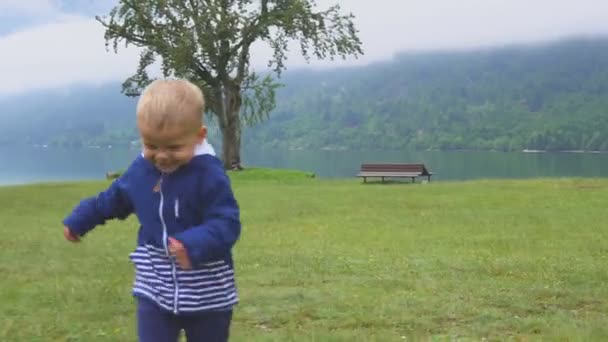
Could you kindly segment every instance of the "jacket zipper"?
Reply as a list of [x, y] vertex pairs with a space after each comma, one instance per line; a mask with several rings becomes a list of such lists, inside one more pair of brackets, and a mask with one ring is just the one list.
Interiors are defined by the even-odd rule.
[[164, 198], [162, 188], [163, 175], [162, 174], [159, 183], [160, 187], [159, 191], [160, 195], [159, 215], [163, 229], [163, 242], [166, 253], [168, 258], [171, 263], [172, 269], [172, 275], [174, 283], [174, 304], [173, 311], [176, 315], [178, 312], [178, 292], [179, 294], [176, 272], [176, 266], [174, 262], [171, 257], [168, 247], [168, 236], [167, 229], [163, 214]]

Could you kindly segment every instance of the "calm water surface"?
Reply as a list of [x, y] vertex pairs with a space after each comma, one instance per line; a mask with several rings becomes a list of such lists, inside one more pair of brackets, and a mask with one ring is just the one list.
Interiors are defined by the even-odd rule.
[[[404, 151], [311, 151], [251, 150], [245, 149], [243, 153], [244, 165], [251, 166], [298, 169], [314, 172], [319, 177], [352, 177], [356, 174], [361, 163], [366, 162], [421, 162], [426, 164], [435, 175], [435, 180], [461, 180], [485, 178], [583, 177], [608, 177], [608, 154], [556, 153], [522, 153], [476, 152]], [[140, 151], [126, 148], [70, 149], [26, 147], [28, 148], [0, 148], [0, 184], [15, 184], [56, 181], [98, 179], [103, 179], [106, 171], [124, 169]]]

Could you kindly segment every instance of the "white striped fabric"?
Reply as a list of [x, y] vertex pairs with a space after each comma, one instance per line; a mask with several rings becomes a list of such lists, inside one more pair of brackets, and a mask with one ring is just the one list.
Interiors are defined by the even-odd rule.
[[239, 302], [236, 289], [233, 270], [227, 262], [221, 261], [203, 264], [192, 270], [185, 270], [180, 268], [172, 257], [167, 256], [165, 250], [151, 245], [138, 246], [130, 256], [135, 266], [136, 272], [133, 288], [133, 294], [143, 296], [155, 302], [164, 309], [174, 312], [175, 314], [193, 312], [228, 309]]

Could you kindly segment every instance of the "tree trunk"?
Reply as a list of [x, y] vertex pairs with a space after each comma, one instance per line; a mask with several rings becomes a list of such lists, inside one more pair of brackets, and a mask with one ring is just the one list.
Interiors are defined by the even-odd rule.
[[240, 117], [241, 99], [240, 87], [233, 84], [226, 84], [222, 89], [221, 95], [222, 99], [221, 103], [222, 107], [220, 119], [220, 129], [222, 133], [222, 159], [224, 166], [227, 170], [242, 170], [241, 159], [241, 121]]
[[236, 115], [232, 114], [228, 124], [221, 128], [222, 136], [222, 158], [225, 169], [235, 170], [239, 170], [242, 168], [240, 155], [241, 141], [241, 130], [239, 114], [237, 111]]

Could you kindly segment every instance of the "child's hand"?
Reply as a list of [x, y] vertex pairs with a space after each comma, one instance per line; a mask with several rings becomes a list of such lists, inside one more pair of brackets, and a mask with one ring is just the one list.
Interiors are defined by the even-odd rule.
[[186, 249], [183, 244], [179, 241], [173, 238], [169, 237], [169, 246], [168, 246], [170, 254], [176, 257], [176, 259], [181, 268], [186, 269], [191, 269], [192, 267], [191, 263], [188, 256]]
[[64, 227], [64, 236], [68, 241], [73, 242], [80, 242], [80, 237], [72, 233], [70, 229], [68, 227]]

